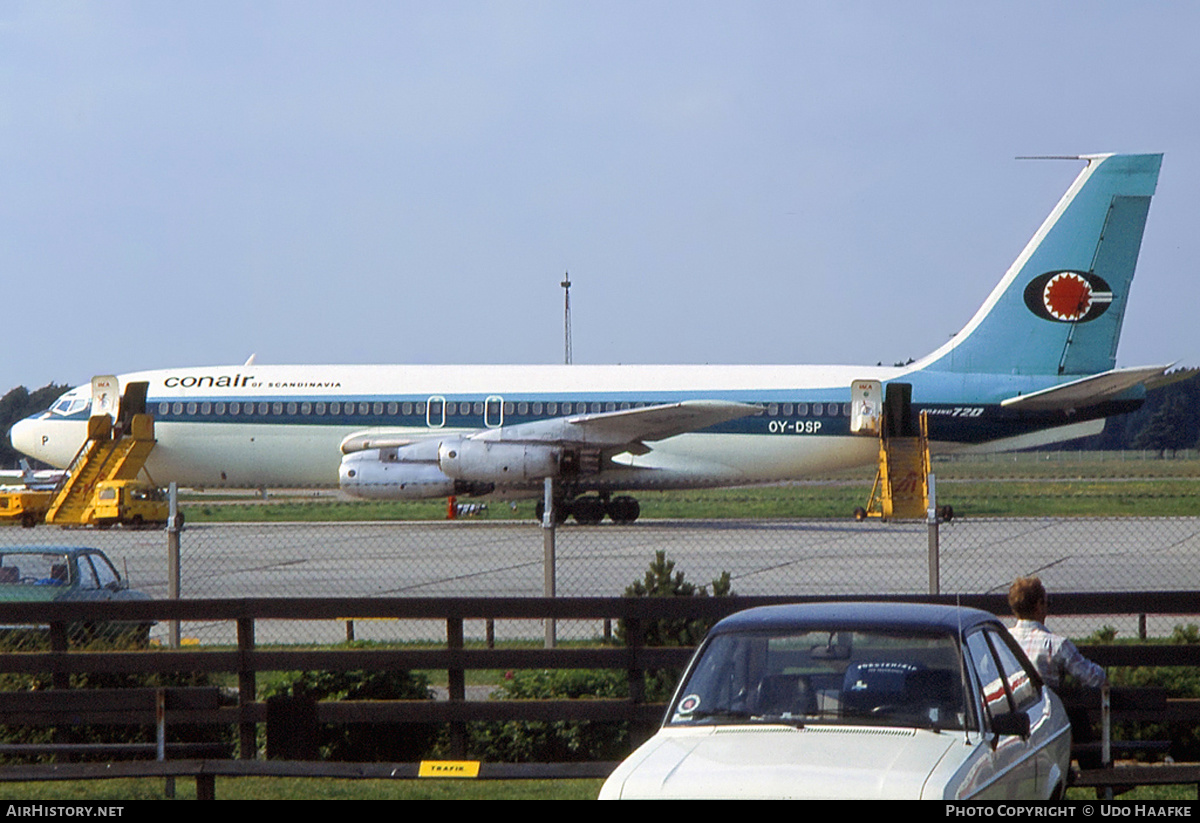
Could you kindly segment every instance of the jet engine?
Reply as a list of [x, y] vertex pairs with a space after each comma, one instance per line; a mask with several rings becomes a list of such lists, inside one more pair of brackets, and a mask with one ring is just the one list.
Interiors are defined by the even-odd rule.
[[400, 461], [395, 459], [395, 449], [367, 449], [349, 454], [343, 457], [339, 471], [339, 487], [350, 496], [365, 499], [422, 499], [446, 496], [456, 494], [455, 481], [441, 472], [435, 463], [429, 462]]
[[563, 451], [559, 446], [461, 439], [444, 441], [439, 444], [437, 460], [440, 470], [448, 477], [469, 481], [499, 484], [523, 483], [542, 480], [547, 477], [557, 477], [562, 473]]

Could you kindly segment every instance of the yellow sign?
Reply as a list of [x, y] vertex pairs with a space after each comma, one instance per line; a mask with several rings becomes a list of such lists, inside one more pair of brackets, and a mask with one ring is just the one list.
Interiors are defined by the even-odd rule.
[[480, 761], [421, 761], [419, 765], [418, 778], [477, 778], [479, 773]]

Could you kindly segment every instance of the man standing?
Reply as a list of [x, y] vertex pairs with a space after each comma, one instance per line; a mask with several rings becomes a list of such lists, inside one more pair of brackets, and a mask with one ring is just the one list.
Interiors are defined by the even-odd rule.
[[1008, 601], [1011, 609], [1018, 620], [1011, 632], [1047, 685], [1056, 690], [1061, 689], [1065, 675], [1070, 674], [1084, 687], [1100, 687], [1107, 679], [1103, 668], [1085, 658], [1070, 640], [1050, 631], [1044, 624], [1048, 611], [1048, 603], [1045, 588], [1038, 577], [1022, 577], [1015, 580], [1009, 590]]

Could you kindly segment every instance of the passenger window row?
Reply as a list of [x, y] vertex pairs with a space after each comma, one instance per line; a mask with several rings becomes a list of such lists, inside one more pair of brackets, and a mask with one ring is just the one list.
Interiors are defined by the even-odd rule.
[[[425, 416], [427, 402], [293, 402], [206, 402], [159, 402], [158, 415], [162, 418], [173, 416], [269, 416], [355, 416]], [[564, 415], [621, 411], [658, 405], [654, 402], [525, 402], [505, 401], [502, 406], [505, 415], [557, 417]], [[850, 404], [824, 403], [769, 403], [757, 414], [771, 417], [850, 416]], [[435, 413], [440, 404], [446, 416], [481, 416], [494, 406], [483, 401], [433, 401]]]

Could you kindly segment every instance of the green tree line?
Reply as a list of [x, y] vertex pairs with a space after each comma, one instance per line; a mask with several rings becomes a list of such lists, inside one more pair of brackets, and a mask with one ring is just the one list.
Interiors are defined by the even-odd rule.
[[18, 462], [22, 456], [13, 448], [8, 434], [12, 425], [22, 419], [45, 409], [60, 395], [70, 387], [52, 383], [32, 392], [23, 386], [16, 387], [7, 392], [0, 400], [0, 428], [3, 432], [3, 437], [0, 441], [0, 468], [12, 469], [18, 467]]
[[1071, 449], [1104, 450], [1140, 449], [1162, 451], [1200, 448], [1200, 372], [1185, 378], [1148, 392], [1145, 404], [1135, 412], [1110, 418], [1101, 434], [1064, 446]]

